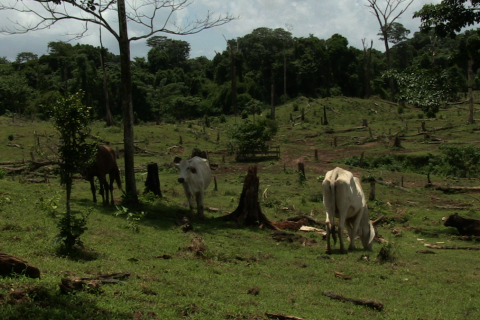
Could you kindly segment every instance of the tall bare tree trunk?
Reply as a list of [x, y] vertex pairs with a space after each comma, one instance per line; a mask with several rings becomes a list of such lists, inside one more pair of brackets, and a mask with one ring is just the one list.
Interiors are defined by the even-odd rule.
[[105, 119], [107, 127], [114, 125], [115, 123], [111, 114], [111, 112], [109, 106], [109, 97], [108, 92], [107, 79], [105, 67], [103, 59], [103, 46], [101, 32], [101, 26], [100, 28], [100, 43], [101, 47], [100, 56], [100, 61], [102, 69], [103, 75], [103, 83], [105, 100], [105, 104], [106, 114]]
[[468, 122], [470, 123], [474, 123], [473, 110], [474, 112], [473, 105], [473, 99], [472, 80], [472, 76], [473, 70], [472, 72], [473, 61], [474, 63], [473, 58], [471, 54], [469, 54], [468, 67], [468, 91], [469, 109]]
[[372, 54], [373, 40], [371, 40], [371, 44], [369, 49], [368, 50], [368, 56], [367, 53], [367, 48], [365, 45], [365, 39], [362, 39], [363, 46], [364, 50], [364, 70], [365, 74], [364, 78], [364, 82], [365, 98], [369, 98], [371, 94], [370, 81], [370, 76], [371, 58]]
[[275, 120], [275, 112], [274, 95], [274, 84], [272, 84], [271, 87], [271, 119], [274, 120]]
[[287, 80], [286, 73], [287, 68], [286, 59], [286, 54], [284, 49], [284, 95], [286, 99], [287, 95], [287, 88], [286, 90], [287, 86], [286, 83], [287, 82], [286, 78]]
[[232, 80], [232, 103], [234, 111], [234, 115], [237, 116], [238, 112], [237, 107], [237, 97], [236, 78], [236, 72], [235, 59], [235, 55], [230, 45], [231, 64]]
[[125, 0], [118, 0], [117, 2], [119, 25], [119, 40], [118, 38], [121, 61], [121, 74], [122, 96], [122, 110], [124, 126], [124, 152], [125, 166], [125, 185], [127, 197], [131, 203], [138, 203], [138, 197], [137, 193], [134, 169], [134, 139], [133, 116], [131, 81], [130, 50], [130, 44], [128, 38], [126, 14]]

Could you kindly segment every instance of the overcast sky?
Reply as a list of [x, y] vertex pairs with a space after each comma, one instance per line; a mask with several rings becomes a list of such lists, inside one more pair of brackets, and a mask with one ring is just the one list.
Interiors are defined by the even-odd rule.
[[[172, 21], [186, 21], [190, 18], [201, 17], [209, 10], [217, 15], [227, 13], [240, 18], [225, 25], [210, 29], [194, 35], [171, 37], [189, 42], [191, 46], [191, 57], [205, 56], [211, 59], [218, 52], [225, 50], [225, 39], [231, 39], [244, 36], [259, 27], [278, 28], [285, 29], [289, 26], [294, 37], [307, 37], [311, 34], [321, 39], [327, 39], [337, 32], [348, 39], [350, 46], [362, 49], [361, 39], [365, 38], [368, 44], [373, 39], [375, 48], [383, 52], [384, 48], [383, 43], [378, 39], [379, 25], [377, 20], [365, 5], [368, 0], [239, 0], [235, 1], [221, 0], [194, 0], [190, 6], [174, 15]], [[48, 29], [17, 35], [0, 35], [0, 57], [6, 56], [10, 61], [14, 61], [19, 52], [32, 52], [39, 55], [47, 54], [47, 44], [51, 41], [66, 41], [73, 38], [66, 33], [74, 33], [82, 28], [79, 24], [71, 20], [66, 20], [56, 24]], [[404, 14], [397, 20], [413, 33], [419, 30], [420, 20], [412, 18], [414, 12], [422, 8], [424, 4], [441, 2], [441, 0], [415, 0]], [[33, 21], [33, 17], [29, 17], [15, 12], [0, 11], [0, 27], [14, 26], [11, 21]], [[144, 39], [131, 43], [131, 57], [146, 57], [149, 49]], [[89, 36], [70, 42], [74, 45], [78, 42], [99, 46], [98, 27], [90, 24]], [[107, 32], [103, 30], [104, 44], [111, 52], [118, 54], [118, 45], [113, 37], [109, 36]], [[143, 30], [129, 23], [129, 36], [142, 34]], [[25, 3], [32, 5], [33, 1], [0, 0], [4, 4], [10, 2], [19, 5]], [[109, 21], [115, 26], [115, 12], [111, 12]], [[164, 15], [159, 14], [156, 23], [161, 24], [164, 20]], [[387, 0], [377, 0], [382, 4]]]

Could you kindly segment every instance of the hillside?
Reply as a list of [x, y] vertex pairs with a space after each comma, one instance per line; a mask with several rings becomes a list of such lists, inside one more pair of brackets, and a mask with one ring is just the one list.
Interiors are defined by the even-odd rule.
[[[36, 177], [21, 173], [6, 175], [0, 182], [0, 251], [20, 257], [39, 267], [42, 273], [41, 281], [24, 278], [0, 278], [0, 318], [5, 319], [218, 319], [267, 319], [266, 313], [276, 313], [308, 319], [332, 318], [389, 319], [420, 318], [425, 319], [476, 318], [480, 313], [476, 300], [478, 275], [478, 254], [465, 250], [435, 250], [433, 254], [421, 254], [425, 243], [443, 246], [477, 246], [475, 242], [459, 240], [455, 229], [444, 227], [441, 218], [457, 212], [463, 217], [479, 219], [480, 198], [474, 193], [445, 193], [434, 186], [477, 186], [478, 178], [462, 179], [430, 174], [433, 187], [426, 188], [429, 159], [442, 153], [438, 146], [478, 146], [480, 128], [477, 124], [467, 125], [467, 105], [453, 105], [439, 112], [436, 119], [424, 119], [421, 110], [406, 106], [400, 114], [399, 107], [376, 98], [366, 100], [341, 96], [321, 99], [298, 98], [276, 109], [279, 131], [271, 145], [280, 147], [281, 159], [255, 163], [238, 163], [225, 147], [227, 126], [243, 120], [229, 116], [224, 124], [216, 117], [207, 129], [201, 120], [159, 125], [144, 123], [135, 127], [135, 139], [138, 150], [135, 159], [137, 188], [143, 192], [147, 164], [154, 161], [159, 165], [162, 199], [141, 194], [142, 205], [128, 211], [147, 213], [135, 227], [124, 215], [115, 216], [116, 209], [93, 203], [88, 182], [75, 179], [72, 198], [74, 210], [89, 213], [86, 233], [81, 237], [87, 249], [80, 255], [70, 257], [60, 256], [51, 243], [57, 232], [55, 215], [63, 211], [64, 192], [54, 171], [42, 171], [53, 166], [43, 166]], [[262, 211], [274, 222], [304, 213], [323, 222], [325, 214], [322, 202], [321, 183], [326, 172], [338, 166], [351, 171], [358, 177], [373, 175], [377, 180], [402, 185], [407, 190], [376, 184], [376, 200], [369, 201], [370, 219], [386, 216], [378, 232], [390, 242], [390, 247], [376, 242], [371, 253], [359, 249], [346, 255], [336, 253], [325, 259], [325, 242], [318, 233], [302, 233], [308, 242], [284, 242], [273, 239], [269, 230], [241, 227], [220, 218], [236, 208], [247, 168], [257, 164], [260, 183]], [[23, 158], [28, 165], [31, 150], [37, 161], [50, 154], [48, 147], [57, 143], [51, 123], [0, 117], [0, 168], [24, 167]], [[182, 187], [177, 181], [177, 171], [171, 164], [175, 156], [188, 157], [194, 147], [209, 151], [210, 162], [219, 166], [213, 173], [218, 185], [218, 192], [209, 187], [205, 197], [207, 221], [192, 220], [193, 231], [184, 233], [175, 222], [190, 214]], [[132, 274], [120, 284], [105, 284], [97, 294], [82, 291], [74, 295], [61, 295], [57, 287], [63, 277], [88, 277], [115, 272], [126, 272]], [[122, 150], [122, 126], [106, 127], [101, 122], [93, 122], [92, 134]], [[384, 306], [382, 312], [324, 297], [324, 291], [332, 291], [345, 297], [380, 301]], [[395, 255], [393, 263], [381, 263], [374, 261], [383, 246]], [[306, 181], [300, 182], [297, 170], [299, 161], [305, 164]], [[335, 277], [334, 271], [353, 277], [348, 281]], [[390, 147], [397, 133], [402, 147]], [[320, 124], [326, 107], [328, 126]], [[364, 152], [364, 169], [356, 165]], [[367, 195], [370, 191], [370, 184], [365, 182], [362, 187]], [[427, 132], [419, 133], [421, 122], [425, 122]], [[115, 188], [115, 197], [119, 203], [121, 193]], [[362, 127], [362, 119], [368, 120], [368, 127]], [[305, 119], [300, 119], [303, 108]], [[318, 160], [313, 156], [318, 149]], [[369, 259], [360, 259], [364, 253]]]

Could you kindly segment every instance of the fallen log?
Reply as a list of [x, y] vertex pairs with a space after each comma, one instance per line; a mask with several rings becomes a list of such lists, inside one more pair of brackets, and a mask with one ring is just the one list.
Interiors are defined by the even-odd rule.
[[450, 186], [450, 187], [439, 186], [435, 186], [435, 190], [439, 190], [445, 192], [461, 191], [480, 192], [480, 187], [454, 187]]
[[96, 293], [101, 292], [100, 288], [104, 283], [113, 284], [122, 283], [122, 279], [130, 276], [130, 273], [115, 273], [111, 274], [106, 274], [100, 275], [93, 277], [89, 277], [73, 278], [74, 279], [67, 278], [62, 278], [59, 285], [61, 292], [65, 294], [74, 292], [75, 291], [80, 291], [85, 290], [92, 293]]
[[288, 221], [294, 221], [307, 220], [312, 223], [317, 225], [324, 226], [326, 225], [326, 222], [324, 221], [320, 221], [309, 216], [305, 215], [301, 215], [297, 216], [285, 219]]
[[464, 240], [471, 241], [473, 240], [480, 241], [480, 236], [456, 236], [458, 237], [454, 237], [459, 240]]
[[291, 316], [286, 315], [282, 314], [274, 313], [265, 312], [265, 315], [269, 318], [280, 320], [304, 320], [306, 319], [302, 318]]
[[379, 184], [395, 188], [406, 192], [410, 192], [411, 191], [403, 187], [399, 186], [396, 185], [391, 182], [383, 181], [384, 180], [375, 179], [375, 182]]
[[440, 246], [433, 244], [424, 244], [424, 246], [430, 248], [434, 249], [438, 249], [457, 250], [473, 250], [475, 251], [480, 250], [480, 247], [468, 247], [450, 246]]
[[361, 126], [360, 127], [356, 127], [344, 129], [336, 130], [331, 129], [327, 129], [326, 128], [325, 133], [331, 133], [329, 134], [336, 133], [350, 132], [352, 131], [365, 129], [368, 127]]
[[20, 258], [7, 254], [0, 252], [0, 276], [7, 276], [24, 275], [31, 278], [40, 278], [40, 270], [36, 267], [31, 265], [26, 261]]
[[368, 300], [356, 299], [350, 298], [346, 298], [340, 295], [336, 294], [332, 292], [324, 292], [323, 294], [326, 296], [330, 297], [330, 298], [339, 300], [343, 302], [349, 302], [353, 303], [357, 305], [361, 305], [369, 307], [381, 311], [383, 308], [383, 304], [379, 302]]
[[470, 207], [464, 206], [450, 206], [446, 205], [448, 206], [434, 206], [439, 209], [456, 210], [463, 210], [470, 209]]
[[336, 271], [334, 271], [335, 277], [345, 280], [350, 280], [353, 278], [350, 276], [348, 276]]
[[274, 231], [270, 234], [274, 240], [281, 241], [296, 242], [300, 243], [305, 246], [309, 246], [314, 244], [317, 242], [313, 239], [308, 239], [298, 234], [289, 233], [282, 231]]

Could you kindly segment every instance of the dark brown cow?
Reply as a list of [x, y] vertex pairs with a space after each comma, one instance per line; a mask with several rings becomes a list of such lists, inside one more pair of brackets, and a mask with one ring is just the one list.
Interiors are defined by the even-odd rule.
[[454, 213], [447, 218], [444, 218], [445, 222], [444, 221], [444, 226], [449, 227], [456, 227], [461, 236], [480, 236], [480, 220], [470, 219], [463, 218], [458, 215], [458, 213]]
[[[94, 177], [97, 176], [100, 183], [100, 193], [102, 197], [103, 205], [106, 206], [109, 204], [109, 192], [110, 190], [111, 201], [111, 205], [114, 205], [113, 190], [113, 182], [116, 181], [119, 189], [123, 192], [120, 174], [116, 161], [115, 151], [108, 146], [97, 146], [97, 160], [93, 165], [84, 172], [85, 179], [90, 182], [94, 202], [97, 202], [94, 183]], [[106, 175], [109, 174], [110, 183], [107, 182]], [[106, 200], [104, 196], [104, 188], [106, 191]]]

